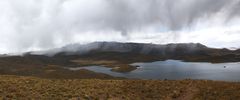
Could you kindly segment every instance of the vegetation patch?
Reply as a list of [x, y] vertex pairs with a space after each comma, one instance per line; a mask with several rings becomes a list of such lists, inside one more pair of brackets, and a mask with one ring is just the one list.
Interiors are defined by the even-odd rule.
[[91, 99], [116, 100], [128, 99], [135, 100], [149, 99], [160, 100], [170, 100], [174, 99], [185, 100], [236, 100], [240, 99], [240, 83], [226, 82], [211, 81], [199, 80], [183, 80], [175, 81], [167, 80], [163, 81], [159, 80], [111, 80], [89, 79], [45, 79], [33, 77], [13, 76], [0, 76], [0, 99], [42, 99], [40, 100], [49, 99], [73, 99], [87, 100]]
[[77, 63], [81, 66], [92, 66], [96, 65], [97, 66], [102, 66], [112, 68], [111, 71], [120, 72], [124, 72], [122, 73], [126, 72], [130, 72], [138, 68], [136, 66], [132, 66], [127, 63], [123, 63], [118, 61], [110, 60], [102, 60], [86, 59], [80, 59], [78, 60], [74, 60], [71, 62]]

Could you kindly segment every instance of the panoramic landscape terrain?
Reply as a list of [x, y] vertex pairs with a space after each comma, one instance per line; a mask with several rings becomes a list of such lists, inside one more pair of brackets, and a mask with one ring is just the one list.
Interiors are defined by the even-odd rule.
[[0, 0], [0, 100], [240, 100], [240, 0], [20, 0]]
[[[230, 81], [224, 78], [216, 79], [219, 81], [208, 81], [210, 76], [206, 77], [206, 79], [196, 80], [198, 78], [187, 76], [177, 81], [167, 77], [164, 77], [160, 80], [144, 80], [145, 73], [141, 73], [140, 77], [134, 78], [130, 77], [132, 72], [138, 69], [142, 65], [135, 65], [132, 63], [141, 62], [165, 61], [169, 59], [176, 60], [180, 60], [184, 62], [207, 62], [215, 64], [221, 63], [232, 63], [240, 61], [240, 54], [239, 50], [218, 49], [210, 48], [199, 43], [177, 44], [158, 45], [154, 44], [130, 43], [106, 42], [95, 42], [83, 45], [78, 44], [74, 44], [59, 48], [43, 51], [28, 52], [21, 55], [2, 55], [0, 58], [1, 89], [0, 94], [2, 98], [36, 98], [48, 99], [52, 98], [65, 99], [69, 98], [76, 99], [179, 99], [183, 100], [188, 99], [236, 99], [240, 98], [239, 92], [240, 84], [235, 82], [240, 80], [240, 78]], [[111, 74], [87, 69], [88, 67], [99, 66], [109, 68], [109, 72], [128, 74], [124, 77], [118, 76], [112, 76]], [[229, 70], [227, 64], [226, 66], [222, 65], [217, 67], [225, 68], [225, 70]], [[162, 76], [151, 76], [147, 79], [154, 79]], [[172, 74], [178, 75], [179, 71]], [[161, 67], [161, 65], [156, 65], [156, 67]], [[155, 73], [160, 73], [160, 71], [156, 71]], [[213, 74], [217, 74], [216, 70]], [[223, 72], [219, 72], [219, 74], [223, 74]], [[225, 80], [230, 82], [222, 82]], [[238, 74], [240, 71], [236, 70]], [[146, 73], [151, 75], [153, 73]], [[192, 64], [190, 67], [194, 67]], [[183, 71], [186, 73], [189, 71]]]
[[122, 73], [130, 72], [135, 70], [141, 66], [131, 64], [139, 62], [145, 62], [164, 61], [170, 59], [177, 60], [181, 60], [185, 62], [202, 62], [219, 63], [236, 62], [240, 61], [240, 50], [236, 50], [220, 49], [209, 48], [203, 45], [198, 43], [196, 44], [192, 43], [186, 44], [174, 44], [160, 45], [152, 44], [130, 43], [106, 42], [95, 42], [90, 44], [80, 45], [76, 44], [70, 45], [60, 48], [53, 49], [48, 51], [44, 51], [28, 52], [21, 55], [3, 55], [0, 59], [0, 74], [12, 75], [35, 76], [46, 78], [104, 78], [112, 78], [111, 76], [100, 73], [95, 73], [86, 69], [72, 70], [71, 69], [84, 67], [89, 66], [101, 66], [111, 68], [111, 71]]

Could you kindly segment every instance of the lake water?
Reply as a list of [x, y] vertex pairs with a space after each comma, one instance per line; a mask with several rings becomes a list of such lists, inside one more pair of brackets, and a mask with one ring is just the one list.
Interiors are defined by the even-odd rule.
[[168, 79], [172, 80], [187, 79], [203, 79], [212, 80], [233, 81], [240, 81], [240, 62], [234, 63], [219, 63], [215, 64], [211, 63], [206, 63], [188, 62], [184, 62], [177, 60], [168, 60], [164, 61], [159, 61], [148, 63], [135, 63], [131, 65], [136, 65], [140, 66], [135, 70], [131, 72], [124, 73], [120, 73], [111, 71], [111, 68], [107, 68], [102, 66], [91, 66], [87, 67], [71, 68], [68, 69], [72, 70], [87, 69], [95, 72], [104, 73], [112, 76], [129, 78], [146, 79]]

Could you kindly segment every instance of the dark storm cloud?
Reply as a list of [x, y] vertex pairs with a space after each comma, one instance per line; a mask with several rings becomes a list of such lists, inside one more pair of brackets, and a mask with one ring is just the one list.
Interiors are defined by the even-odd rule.
[[235, 17], [239, 17], [240, 15], [240, 1], [239, 0], [234, 2], [229, 15], [229, 18]]
[[[16, 0], [0, 0], [0, 25], [2, 26], [0, 29], [0, 35], [5, 38], [0, 40], [1, 53], [12, 49], [9, 48], [15, 48], [11, 51], [22, 51], [36, 48], [43, 49], [50, 48], [76, 42], [98, 41], [98, 36], [103, 36], [102, 40], [116, 40], [114, 34], [121, 33], [120, 40], [125, 41], [125, 37], [132, 34], [134, 32], [139, 32], [150, 29], [157, 33], [157, 32], [170, 31], [179, 31], [190, 28], [196, 24], [198, 24], [200, 19], [208, 20], [208, 18], [215, 16], [220, 13], [223, 13], [224, 17], [220, 20], [228, 23], [233, 18], [238, 18], [240, 14], [239, 10], [240, 5], [239, 0], [26, 0], [22, 1]], [[109, 33], [104, 37], [104, 32]], [[138, 35], [144, 35], [143, 33]]]
[[[111, 27], [117, 30], [124, 31], [124, 32], [134, 30], [138, 28], [145, 27], [143, 26], [154, 24], [160, 24], [164, 27], [168, 28], [170, 30], [178, 30], [187, 26], [188, 26], [193, 23], [199, 18], [207, 16], [212, 16], [217, 13], [225, 9], [230, 4], [236, 0], [107, 0], [107, 5], [109, 5], [110, 13], [106, 15], [108, 19], [104, 19], [107, 23], [106, 27]], [[161, 28], [160, 26], [157, 28]]]

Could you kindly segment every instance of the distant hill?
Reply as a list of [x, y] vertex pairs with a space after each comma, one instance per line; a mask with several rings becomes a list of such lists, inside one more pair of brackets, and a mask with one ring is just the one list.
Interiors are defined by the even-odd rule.
[[[135, 43], [129, 43], [109, 42], [93, 42], [95, 43], [84, 44], [86, 45], [77, 44], [73, 44], [65, 46], [61, 48], [58, 48], [46, 51], [36, 52], [31, 52], [31, 54], [38, 54], [55, 55], [64, 53], [67, 55], [79, 55], [88, 53], [93, 51], [96, 52], [112, 52], [131, 53], [149, 54], [156, 55], [171, 55], [176, 54], [174, 55], [193, 54], [198, 52], [200, 51], [213, 49], [199, 43], [189, 43], [173, 44], [161, 45], [155, 44]], [[230, 51], [232, 50], [228, 50], [226, 51]]]
[[[219, 58], [223, 59], [221, 61], [225, 59], [225, 61], [239, 61], [240, 50], [231, 50], [224, 48], [222, 49], [210, 48], [206, 46], [199, 43], [190, 43], [170, 44], [162, 45], [156, 44], [136, 43], [129, 43], [109, 42], [93, 42], [95, 43], [85, 44], [86, 45], [74, 44], [68, 45], [61, 48], [54, 49], [42, 52], [32, 52], [28, 54], [36, 54], [52, 56], [69, 56], [74, 55], [76, 56], [97, 54], [104, 53], [110, 53], [128, 54], [132, 54], [147, 55], [156, 57], [160, 58], [171, 59], [190, 60], [190, 58], [200, 58], [197, 60], [202, 61], [209, 61], [207, 60], [203, 60], [209, 57], [213, 60], [218, 60]], [[225, 57], [229, 57], [226, 60]]]
[[218, 49], [214, 48], [210, 48], [201, 44], [197, 43], [175, 44], [159, 45], [155, 44], [133, 43], [104, 42], [96, 42], [88, 44], [82, 45], [76, 44], [68, 45], [61, 48], [58, 48], [46, 51], [34, 52], [28, 52], [23, 55], [19, 56], [10, 56], [4, 55], [0, 57], [0, 75], [13, 75], [30, 76], [34, 76], [48, 78], [105, 78], [115, 78], [108, 75], [93, 72], [86, 70], [72, 71], [65, 68], [68, 67], [77, 67], [86, 66], [99, 65], [107, 67], [112, 68], [112, 71], [121, 72], [129, 72], [135, 70], [137, 66], [131, 66], [130, 64], [137, 62], [151, 62], [155, 61], [171, 59], [187, 61], [196, 62], [210, 62], [214, 63], [233, 62], [240, 62], [240, 50]]

